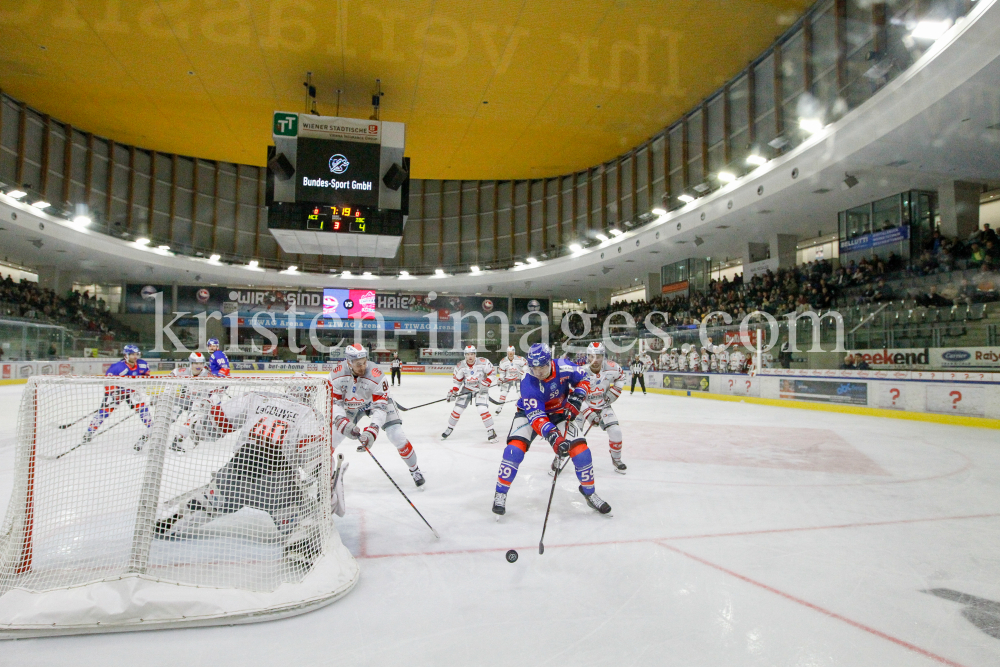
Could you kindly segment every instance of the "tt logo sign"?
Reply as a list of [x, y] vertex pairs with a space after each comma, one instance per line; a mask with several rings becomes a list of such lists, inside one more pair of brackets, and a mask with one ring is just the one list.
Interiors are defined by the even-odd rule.
[[277, 136], [289, 136], [293, 137], [297, 136], [298, 118], [297, 114], [276, 112], [274, 116], [273, 134]]

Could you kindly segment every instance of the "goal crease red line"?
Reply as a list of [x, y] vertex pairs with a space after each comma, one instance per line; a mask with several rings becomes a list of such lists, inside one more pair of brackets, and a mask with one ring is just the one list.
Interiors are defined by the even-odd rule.
[[[941, 521], [993, 518], [1000, 517], [1000, 513], [985, 513], [981, 514], [894, 520], [804, 527], [766, 529], [751, 531], [742, 531], [645, 538], [546, 545], [546, 548], [567, 548], [610, 545], [617, 544], [634, 544], [681, 541], [685, 540], [785, 533], [895, 525]], [[488, 547], [480, 548], [380, 554], [367, 554], [367, 539], [362, 535], [362, 542], [365, 548], [356, 558], [377, 559], [386, 558], [497, 552], [507, 551], [509, 547]], [[526, 546], [513, 547], [519, 549], [533, 549], [536, 545]]]
[[659, 541], [658, 545], [664, 548], [774, 594], [818, 612], [829, 617], [839, 620], [874, 636], [881, 638], [943, 664], [955, 667], [965, 667], [960, 663], [956, 662], [861, 623], [765, 584], [673, 546]]

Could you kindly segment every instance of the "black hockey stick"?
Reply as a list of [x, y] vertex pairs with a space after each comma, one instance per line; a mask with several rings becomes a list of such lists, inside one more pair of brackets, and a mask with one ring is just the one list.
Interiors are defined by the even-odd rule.
[[[539, 544], [539, 555], [544, 554], [544, 537], [547, 526], [547, 520], [548, 520], [557, 479], [559, 474], [568, 462], [569, 458], [568, 456], [554, 472], [552, 485], [550, 491], [550, 495], [547, 506], [543, 524], [543, 528]], [[567, 426], [564, 432], [568, 431], [568, 421]]]
[[63, 430], [70, 428], [75, 425], [87, 418], [91, 417], [99, 411], [99, 409], [97, 409], [70, 423], [58, 425], [58, 429]]
[[[68, 450], [51, 458], [57, 460], [63, 457], [90, 442], [92, 441], [85, 442], [81, 442]], [[120, 420], [101, 433], [103, 435], [109, 432], [132, 417], [137, 413], [133, 411], [126, 417]], [[97, 433], [95, 432], [94, 436], [96, 437]], [[46, 459], [50, 457], [42, 457]]]
[[[439, 399], [422, 404], [407, 408], [402, 406], [397, 401], [393, 400], [397, 409], [401, 411], [408, 411], [413, 410], [441, 402], [451, 400], [453, 397], [448, 397]], [[472, 392], [467, 391], [462, 391], [457, 394], [455, 398]]]
[[389, 474], [373, 455], [369, 448], [365, 448], [373, 460], [404, 498], [433, 533], [436, 538], [441, 538], [437, 532], [429, 523], [410, 500]]

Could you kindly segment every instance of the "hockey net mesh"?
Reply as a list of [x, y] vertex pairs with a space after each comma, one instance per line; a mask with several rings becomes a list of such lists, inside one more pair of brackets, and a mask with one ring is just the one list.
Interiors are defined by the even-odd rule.
[[341, 550], [331, 511], [331, 474], [330, 397], [326, 381], [316, 378], [157, 378], [145, 379], [46, 377], [28, 381], [18, 415], [14, 489], [0, 535], [0, 598], [11, 589], [41, 592], [134, 576], [177, 584], [265, 592], [303, 579], [334, 539]]

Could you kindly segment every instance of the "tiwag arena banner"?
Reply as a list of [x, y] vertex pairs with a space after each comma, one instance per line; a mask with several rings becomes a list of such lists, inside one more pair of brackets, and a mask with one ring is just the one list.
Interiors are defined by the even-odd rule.
[[851, 354], [860, 355], [872, 369], [973, 369], [1000, 370], [1000, 347], [977, 347], [943, 348], [887, 348], [879, 350], [866, 349], [851, 352]]

